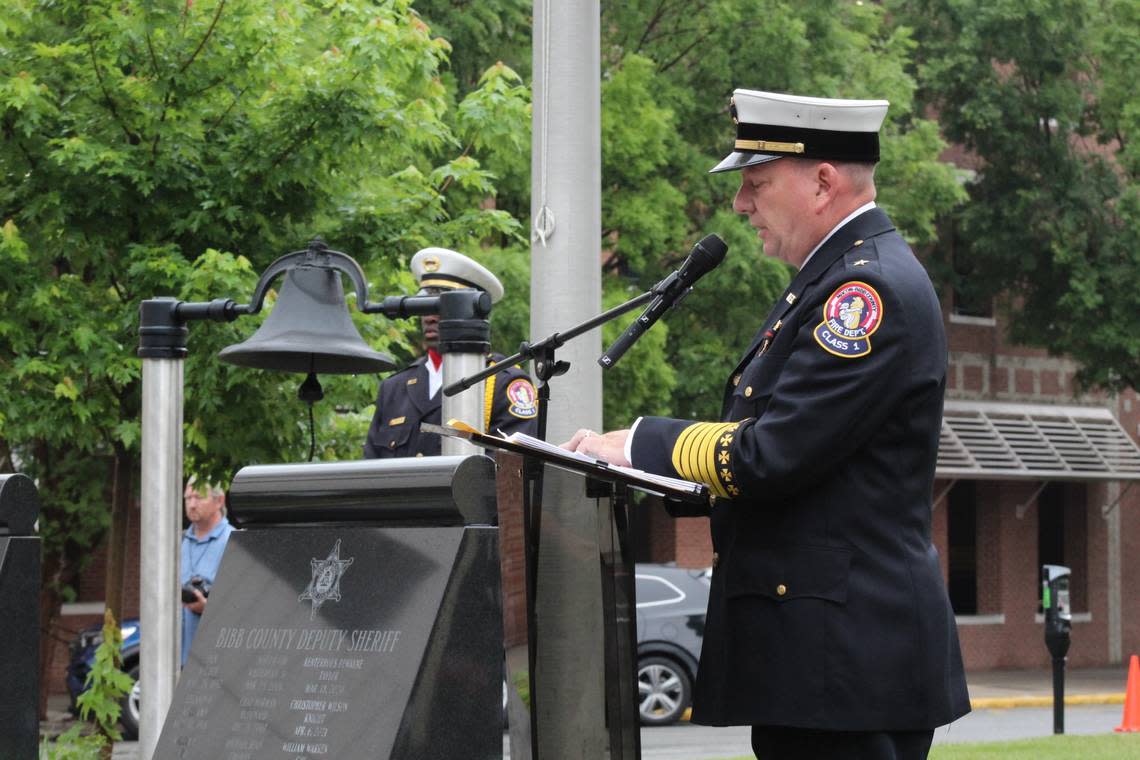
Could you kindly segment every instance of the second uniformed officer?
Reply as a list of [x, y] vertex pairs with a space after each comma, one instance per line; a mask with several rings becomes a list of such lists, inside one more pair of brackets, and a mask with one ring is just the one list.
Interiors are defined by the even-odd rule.
[[[439, 318], [435, 315], [422, 317], [422, 338], [425, 354], [405, 369], [385, 379], [380, 385], [373, 418], [364, 447], [366, 459], [440, 455], [441, 449], [440, 436], [420, 432], [420, 423], [441, 424], [443, 355], [438, 352]], [[414, 255], [410, 267], [419, 284], [421, 295], [435, 295], [443, 290], [473, 288], [487, 292], [494, 303], [503, 297], [504, 289], [498, 278], [484, 267], [462, 254], [444, 248], [426, 248]], [[514, 367], [487, 378], [485, 383], [484, 428], [489, 432], [501, 431], [506, 434], [518, 431], [533, 435], [537, 427], [537, 395], [534, 385], [522, 369]], [[500, 355], [488, 355], [488, 363], [502, 359]]]

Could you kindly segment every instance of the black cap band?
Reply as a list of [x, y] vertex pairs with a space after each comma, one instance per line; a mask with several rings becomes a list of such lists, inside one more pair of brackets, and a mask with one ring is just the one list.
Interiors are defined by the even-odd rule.
[[876, 163], [880, 158], [878, 132], [848, 132], [746, 123], [739, 123], [737, 127], [737, 138], [735, 150], [741, 152], [842, 161]]

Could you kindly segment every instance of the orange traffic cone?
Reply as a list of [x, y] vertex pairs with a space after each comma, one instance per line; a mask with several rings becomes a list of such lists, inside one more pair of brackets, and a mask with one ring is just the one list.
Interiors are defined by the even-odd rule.
[[1130, 661], [1129, 672], [1126, 690], [1122, 724], [1115, 728], [1115, 732], [1140, 732], [1140, 657], [1132, 655]]

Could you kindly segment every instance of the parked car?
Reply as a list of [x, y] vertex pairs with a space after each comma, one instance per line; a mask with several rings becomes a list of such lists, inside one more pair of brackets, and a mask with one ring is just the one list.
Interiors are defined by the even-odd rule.
[[637, 622], [639, 710], [642, 725], [667, 725], [679, 720], [691, 704], [692, 691], [704, 633], [706, 613], [712, 570], [697, 570], [657, 564], [637, 564], [635, 569]]
[[[138, 738], [139, 714], [139, 660], [140, 628], [138, 619], [126, 619], [121, 626], [123, 644], [121, 649], [123, 669], [133, 680], [133, 686], [123, 700], [120, 721], [125, 739], [134, 740]], [[94, 664], [96, 648], [102, 643], [102, 625], [97, 625], [82, 630], [70, 644], [70, 658], [67, 670], [66, 680], [70, 698], [70, 709], [73, 714], [78, 714], [77, 698], [86, 688], [86, 679]]]

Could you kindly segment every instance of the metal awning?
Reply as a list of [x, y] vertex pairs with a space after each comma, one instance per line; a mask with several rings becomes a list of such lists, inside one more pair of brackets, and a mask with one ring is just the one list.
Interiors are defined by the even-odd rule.
[[1107, 408], [1039, 405], [948, 400], [945, 404], [937, 464], [936, 476], [945, 479], [1023, 480], [1130, 480], [1140, 480], [1140, 449]]

